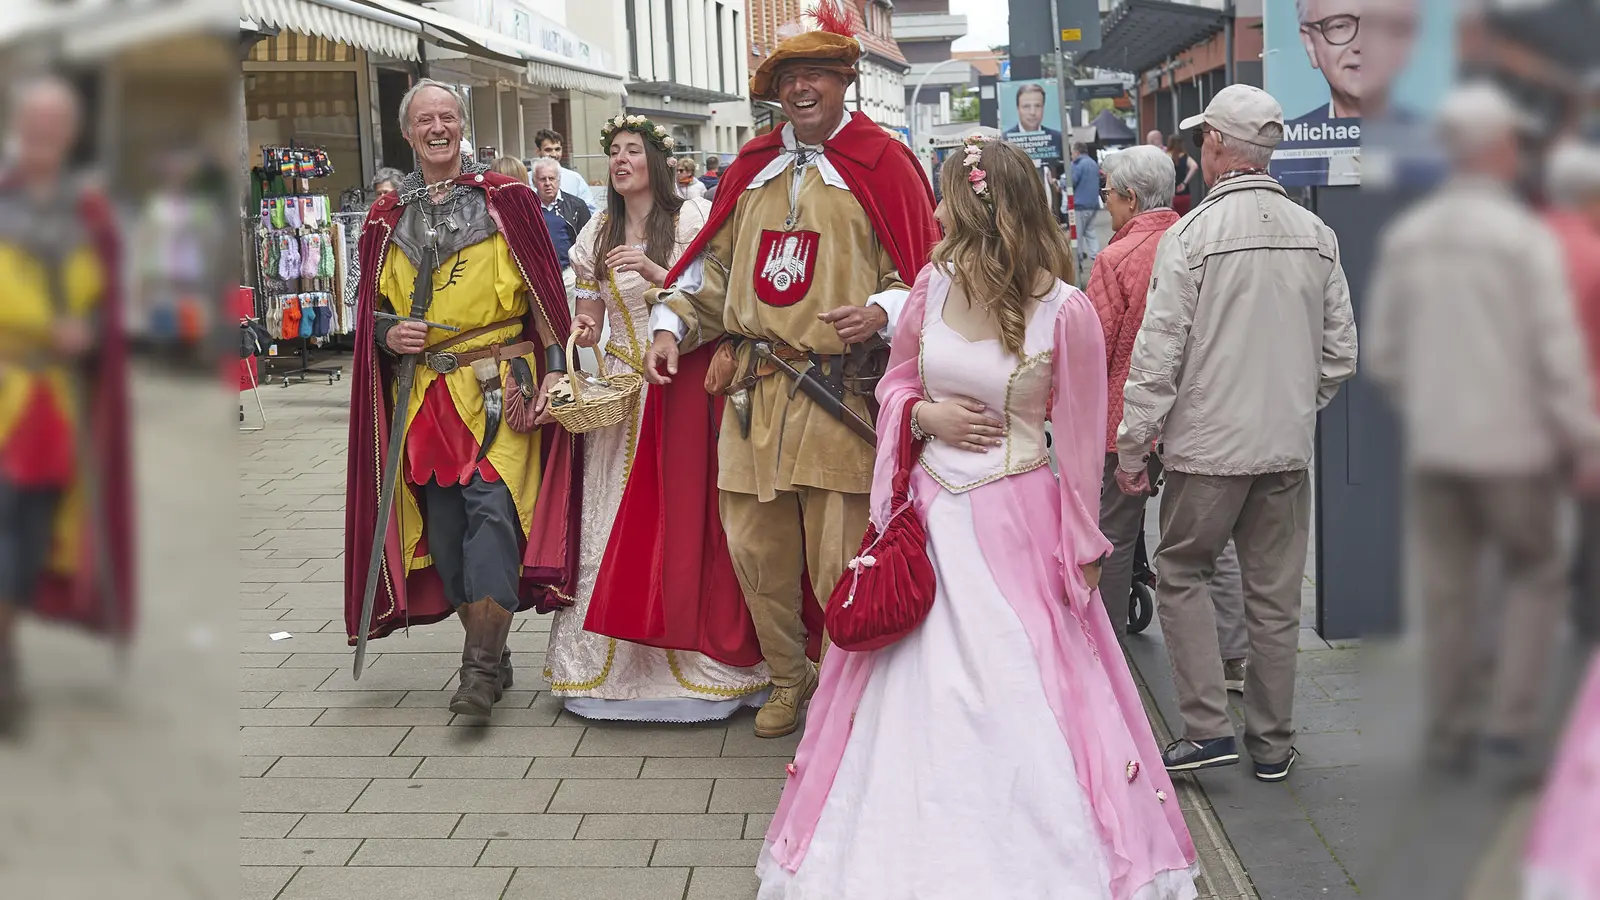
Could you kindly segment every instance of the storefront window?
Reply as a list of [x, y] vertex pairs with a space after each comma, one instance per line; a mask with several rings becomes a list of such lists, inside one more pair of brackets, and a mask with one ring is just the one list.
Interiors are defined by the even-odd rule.
[[345, 188], [362, 187], [356, 72], [287, 70], [246, 72], [245, 81], [247, 131], [253, 165], [259, 165], [263, 146], [300, 146], [325, 148], [336, 170], [334, 174], [313, 184], [314, 189], [336, 198]]

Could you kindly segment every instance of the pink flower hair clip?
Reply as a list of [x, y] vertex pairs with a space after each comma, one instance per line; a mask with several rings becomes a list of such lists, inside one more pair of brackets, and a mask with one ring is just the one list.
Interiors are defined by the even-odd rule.
[[992, 197], [988, 193], [987, 174], [980, 166], [984, 144], [992, 142], [995, 138], [982, 134], [973, 134], [964, 139], [964, 156], [963, 163], [969, 170], [967, 178], [977, 196], [986, 202], [992, 203]]

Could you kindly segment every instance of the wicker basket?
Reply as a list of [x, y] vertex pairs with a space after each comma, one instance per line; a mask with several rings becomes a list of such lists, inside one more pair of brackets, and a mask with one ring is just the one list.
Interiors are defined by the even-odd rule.
[[576, 332], [569, 339], [566, 347], [568, 372], [549, 392], [550, 415], [569, 432], [579, 434], [618, 424], [634, 414], [644, 385], [642, 376], [631, 371], [618, 373], [607, 377], [589, 378], [578, 368], [575, 357]]

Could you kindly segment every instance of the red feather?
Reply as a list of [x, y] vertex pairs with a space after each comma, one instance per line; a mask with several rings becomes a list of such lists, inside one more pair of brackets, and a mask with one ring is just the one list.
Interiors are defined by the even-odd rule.
[[853, 18], [841, 0], [819, 0], [817, 7], [810, 14], [823, 31], [847, 37], [855, 37], [855, 28]]

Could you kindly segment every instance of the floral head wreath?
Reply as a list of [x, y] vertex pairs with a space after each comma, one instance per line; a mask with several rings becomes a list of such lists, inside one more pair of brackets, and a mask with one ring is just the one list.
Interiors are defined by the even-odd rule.
[[658, 125], [646, 117], [639, 115], [619, 115], [606, 121], [601, 131], [601, 148], [608, 150], [613, 139], [618, 132], [625, 131], [636, 133], [665, 153], [670, 155], [676, 143], [663, 126]]
[[968, 168], [967, 179], [975, 194], [983, 201], [992, 205], [992, 195], [988, 192], [987, 173], [980, 166], [984, 145], [997, 140], [994, 137], [980, 133], [967, 136], [963, 142], [964, 155], [963, 164]]

